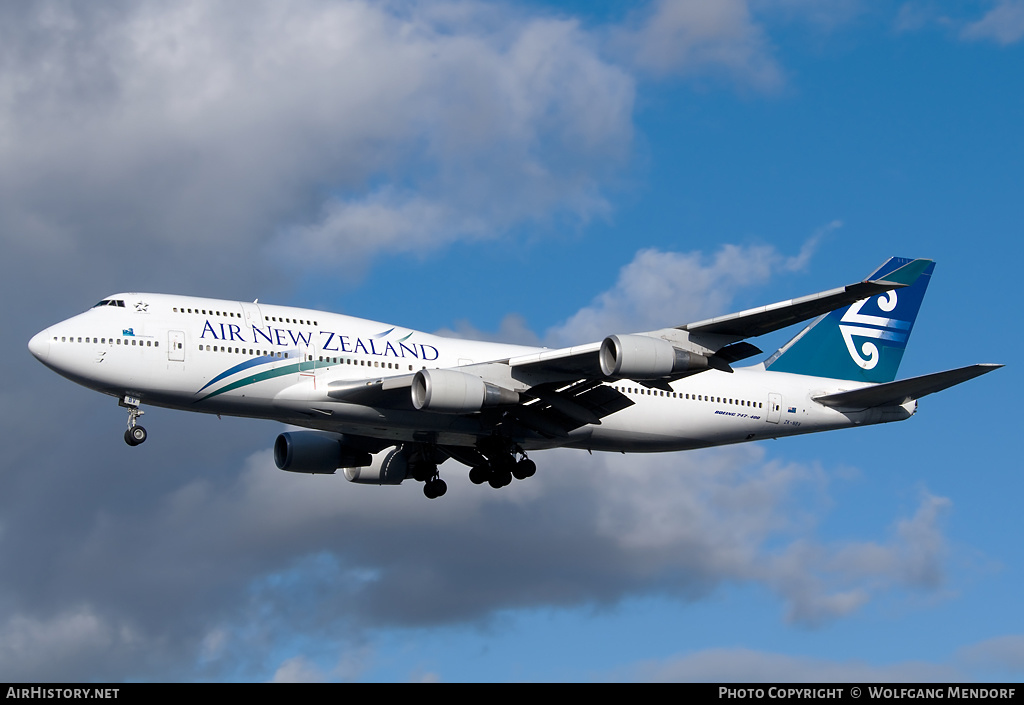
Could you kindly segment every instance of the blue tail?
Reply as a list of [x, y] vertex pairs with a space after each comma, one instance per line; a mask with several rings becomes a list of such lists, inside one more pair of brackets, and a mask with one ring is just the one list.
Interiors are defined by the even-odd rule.
[[[840, 379], [876, 383], [889, 382], [894, 380], [935, 265], [932, 261], [921, 261], [923, 268], [914, 281], [908, 286], [860, 301], [850, 306], [821, 316], [771, 356], [765, 363], [769, 370]], [[914, 260], [893, 257], [867, 279], [878, 280]]]

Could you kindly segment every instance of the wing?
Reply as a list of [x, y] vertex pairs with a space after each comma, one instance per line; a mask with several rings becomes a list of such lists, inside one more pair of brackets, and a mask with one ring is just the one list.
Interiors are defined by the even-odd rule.
[[759, 336], [849, 305], [873, 295], [908, 286], [933, 262], [926, 259], [915, 259], [883, 275], [888, 266], [895, 258], [891, 258], [868, 279], [858, 283], [803, 297], [685, 325], [679, 328], [686, 331], [725, 335], [739, 339]]
[[[650, 375], [651, 378], [676, 378], [709, 368], [731, 371], [728, 364], [762, 353], [756, 346], [742, 341], [746, 338], [759, 336], [824, 314], [877, 294], [909, 286], [933, 261], [917, 258], [898, 267], [896, 258], [891, 258], [866, 280], [842, 287], [761, 307], [671, 328], [628, 336], [613, 336], [600, 343], [539, 352], [513, 358], [507, 361], [517, 377], [538, 383], [566, 380], [581, 376], [588, 377], [631, 376], [627, 374], [614, 374], [614, 357], [618, 354], [635, 358], [644, 357], [651, 362], [652, 371], [665, 370], [667, 363], [663, 360], [675, 354], [663, 346], [636, 339], [643, 338], [665, 341], [670, 347], [706, 358], [706, 364], [698, 359], [680, 363], [681, 369]], [[627, 366], [633, 375], [643, 372], [639, 363]], [[638, 349], [631, 352], [628, 342]]]

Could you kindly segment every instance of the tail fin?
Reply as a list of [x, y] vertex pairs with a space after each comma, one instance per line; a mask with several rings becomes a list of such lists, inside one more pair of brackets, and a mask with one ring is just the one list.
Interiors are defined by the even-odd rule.
[[[894, 380], [935, 265], [931, 260], [918, 260], [920, 270], [913, 282], [905, 287], [863, 300], [819, 317], [768, 359], [765, 364], [769, 370], [873, 383], [889, 382]], [[915, 260], [893, 257], [867, 278], [876, 281]]]

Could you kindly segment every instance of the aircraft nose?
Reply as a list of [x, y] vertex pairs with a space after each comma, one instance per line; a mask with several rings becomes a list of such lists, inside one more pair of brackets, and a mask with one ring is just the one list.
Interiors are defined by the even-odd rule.
[[28, 344], [29, 351], [41, 362], [45, 362], [48, 356], [50, 348], [50, 338], [47, 331], [42, 331], [31, 338]]

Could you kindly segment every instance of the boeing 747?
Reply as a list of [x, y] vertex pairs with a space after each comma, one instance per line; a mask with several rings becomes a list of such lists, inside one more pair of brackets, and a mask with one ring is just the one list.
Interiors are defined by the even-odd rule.
[[[935, 264], [931, 260], [892, 258], [862, 282], [772, 305], [656, 331], [610, 335], [603, 340], [558, 350], [455, 339], [348, 316], [292, 307], [161, 294], [125, 293], [110, 295], [85, 312], [41, 331], [28, 342], [31, 353], [48, 367], [76, 383], [117, 398], [128, 414], [125, 442], [138, 447], [148, 435], [138, 421], [144, 404], [197, 412], [269, 419], [310, 430], [281, 432], [273, 447], [277, 467], [291, 472], [332, 474], [340, 469], [351, 483], [395, 485], [411, 479], [422, 483], [428, 499], [447, 492], [437, 467], [450, 458], [469, 467], [470, 481], [498, 488], [533, 475], [537, 467], [527, 452], [557, 447], [623, 452], [671, 452], [902, 420], [915, 414], [918, 399], [1001, 367], [984, 363], [894, 382]], [[746, 340], [813, 318], [817, 319], [767, 359], [751, 366], [735, 365], [762, 352]]]

